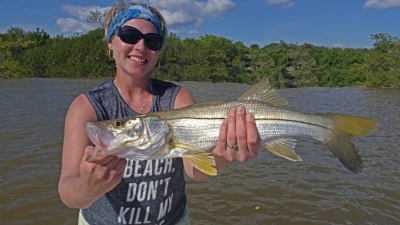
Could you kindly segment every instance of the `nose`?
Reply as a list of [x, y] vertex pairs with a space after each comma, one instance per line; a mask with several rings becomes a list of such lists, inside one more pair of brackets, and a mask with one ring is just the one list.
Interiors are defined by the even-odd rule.
[[143, 51], [147, 49], [146, 44], [145, 46], [144, 38], [141, 38], [138, 43], [135, 44], [134, 47], [136, 50]]

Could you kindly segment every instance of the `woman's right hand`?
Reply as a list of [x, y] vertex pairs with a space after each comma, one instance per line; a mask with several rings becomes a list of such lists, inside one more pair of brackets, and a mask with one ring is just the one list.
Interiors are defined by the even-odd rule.
[[94, 150], [94, 146], [87, 146], [81, 161], [80, 168], [80, 177], [79, 181], [80, 189], [84, 192], [83, 194], [90, 198], [96, 198], [101, 196], [107, 192], [111, 190], [120, 183], [122, 178], [127, 161], [125, 158], [120, 159], [116, 156], [109, 155], [100, 157], [89, 162], [88, 163], [87, 158], [92, 154]]
[[65, 121], [64, 140], [62, 154], [62, 162], [60, 178], [58, 186], [59, 194], [61, 199], [65, 205], [71, 208], [78, 208], [83, 209], [89, 207], [98, 199], [103, 195], [113, 189], [122, 179], [125, 167], [127, 163], [126, 159], [120, 159], [115, 156], [104, 156], [89, 162], [86, 159], [91, 155], [95, 149], [86, 133], [84, 126], [87, 122], [98, 120], [96, 112], [85, 94], [81, 94], [73, 101], [67, 113]]

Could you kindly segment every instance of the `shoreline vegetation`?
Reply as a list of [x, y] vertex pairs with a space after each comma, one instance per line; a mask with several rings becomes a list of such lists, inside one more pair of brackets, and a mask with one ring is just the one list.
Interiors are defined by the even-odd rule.
[[[273, 87], [278, 88], [313, 87], [333, 87], [358, 86], [400, 88], [400, 39], [386, 33], [372, 34], [371, 37], [375, 42], [372, 48], [329, 48], [305, 43], [301, 45], [288, 43], [282, 40], [278, 43], [272, 43], [262, 47], [255, 44], [246, 47], [242, 42], [233, 42], [226, 38], [213, 35], [207, 35], [201, 36], [197, 39], [191, 38], [182, 39], [173, 33], [169, 33], [166, 46], [159, 54], [160, 66], [151, 72], [150, 77], [178, 82], [189, 81], [242, 83], [254, 84], [264, 77], [268, 77]], [[115, 72], [114, 61], [109, 59], [107, 45], [103, 42], [104, 28], [99, 28], [82, 35], [78, 33], [68, 37], [61, 35], [52, 37], [46, 32], [38, 28], [34, 31], [25, 31], [21, 28], [11, 27], [7, 32], [0, 34], [0, 78], [25, 78], [29, 77], [46, 78], [84, 78], [113, 77]]]

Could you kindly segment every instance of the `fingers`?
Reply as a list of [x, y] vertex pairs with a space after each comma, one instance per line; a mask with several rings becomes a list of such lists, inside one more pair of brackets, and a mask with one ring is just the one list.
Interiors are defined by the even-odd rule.
[[247, 143], [247, 147], [249, 151], [249, 155], [251, 158], [255, 158], [257, 156], [260, 145], [259, 136], [255, 121], [253, 116], [249, 114], [250, 115], [246, 115], [245, 120], [246, 118]]
[[93, 154], [95, 147], [93, 146], [87, 146], [84, 151], [84, 154], [82, 158], [82, 161], [86, 161], [87, 158]]
[[123, 173], [125, 170], [125, 168], [127, 164], [127, 160], [124, 158], [123, 158], [119, 159], [119, 160], [114, 169], [114, 170], [118, 172], [118, 174]]
[[244, 153], [248, 152], [247, 151], [247, 135], [245, 117], [245, 112], [243, 107], [239, 107], [236, 111], [236, 127], [234, 128], [235, 130], [236, 142], [238, 146], [238, 151], [242, 151]]
[[[259, 145], [259, 137], [255, 121], [253, 115], [246, 115], [244, 107], [239, 107], [236, 109], [232, 109], [229, 113], [228, 118], [224, 120], [221, 126], [217, 145], [214, 149], [213, 153], [219, 156], [223, 156], [229, 161], [239, 161], [243, 162], [249, 158], [253, 158], [257, 156]], [[231, 148], [236, 144], [237, 148]]]
[[117, 170], [117, 172], [121, 172], [120, 166], [121, 168], [122, 164], [125, 168], [126, 163], [126, 159], [121, 159], [116, 156], [110, 155], [102, 156], [93, 160], [92, 160], [89, 162], [86, 159], [90, 156], [91, 156], [94, 150], [94, 147], [92, 146], [87, 146], [85, 149], [84, 156], [83, 154], [82, 161], [84, 162], [92, 164], [92, 165], [96, 165], [104, 167], [107, 169], [112, 170]]
[[[122, 164], [125, 164], [126, 166], [126, 159], [121, 159], [115, 156], [113, 156], [112, 159], [102, 166], [106, 167], [111, 170], [115, 170], [119, 172], [120, 172], [120, 169], [119, 169]], [[124, 160], [125, 162], [125, 163], [123, 162]]]
[[[232, 145], [237, 143], [236, 142], [236, 136], [234, 127], [236, 122], [235, 121], [236, 109], [232, 109], [229, 113], [227, 118], [222, 122], [219, 133], [218, 141], [216, 146], [213, 150], [213, 154], [222, 157], [226, 158], [229, 161], [234, 161], [234, 156], [236, 149], [232, 149], [226, 145], [228, 145], [228, 141], [232, 142]], [[228, 140], [228, 136], [230, 136], [230, 140], [229, 141]]]
[[223, 157], [225, 157], [224, 152], [226, 151], [227, 147], [227, 135], [226, 135], [228, 131], [228, 119], [224, 119], [221, 125], [219, 133], [218, 141], [216, 146], [213, 150], [213, 154]]
[[[237, 111], [236, 109], [232, 109], [229, 113], [228, 120], [227, 140], [227, 143], [225, 144], [229, 144], [231, 146], [237, 144], [236, 131], [236, 115]], [[228, 149], [232, 150], [236, 150], [234, 149], [233, 149], [228, 146]]]
[[86, 196], [95, 196], [96, 198], [111, 190], [120, 183], [127, 163], [126, 159], [121, 159], [115, 156], [108, 155], [97, 158], [91, 161], [86, 161], [87, 157], [91, 155], [95, 148], [92, 146], [86, 146], [82, 159], [80, 167], [79, 185], [83, 194], [84, 192]]

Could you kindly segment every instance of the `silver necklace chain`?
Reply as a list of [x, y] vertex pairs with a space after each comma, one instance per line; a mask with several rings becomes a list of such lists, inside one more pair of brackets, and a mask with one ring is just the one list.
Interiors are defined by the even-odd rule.
[[[131, 107], [133, 106], [129, 99], [125, 96], [121, 90], [122, 89], [119, 89], [117, 85], [114, 82], [115, 87], [116, 87], [123, 98], [127, 101], [129, 106]], [[142, 114], [144, 108], [147, 102], [147, 99], [151, 91], [149, 92], [148, 92], [146, 96], [143, 104], [140, 110], [140, 114]], [[150, 85], [150, 90], [152, 90], [151, 83]]]

